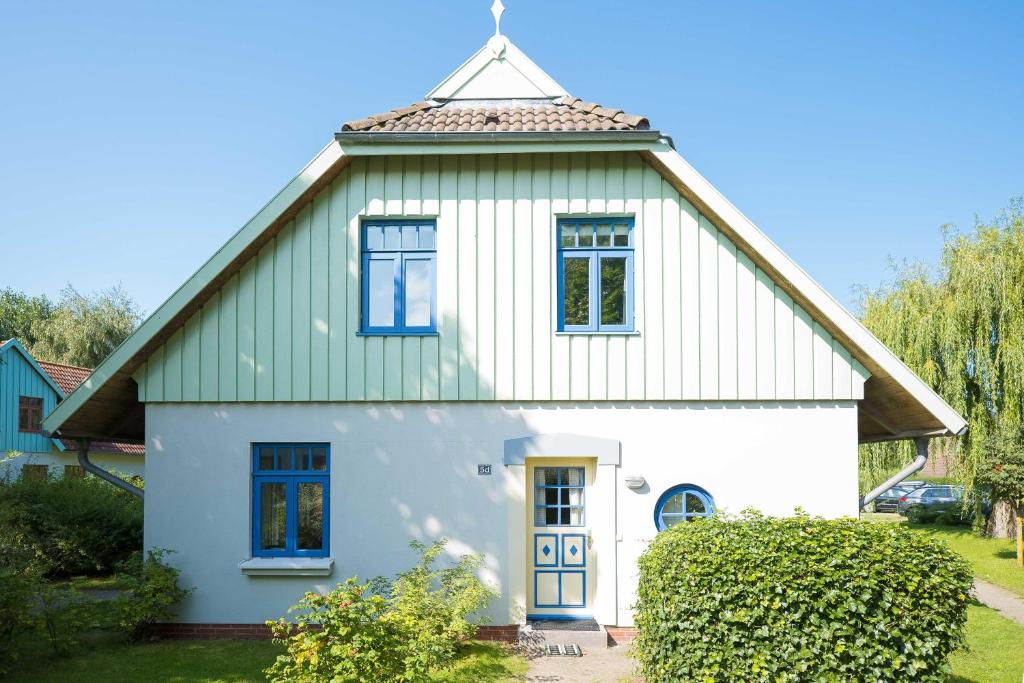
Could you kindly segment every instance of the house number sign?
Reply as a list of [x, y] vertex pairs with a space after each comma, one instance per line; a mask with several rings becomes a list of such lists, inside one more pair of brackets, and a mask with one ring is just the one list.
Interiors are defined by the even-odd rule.
[[492, 473], [492, 465], [488, 464], [478, 464], [478, 476], [490, 476]]

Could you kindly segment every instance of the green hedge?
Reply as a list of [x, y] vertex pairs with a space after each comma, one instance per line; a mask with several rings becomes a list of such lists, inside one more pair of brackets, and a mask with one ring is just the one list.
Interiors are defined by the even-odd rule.
[[88, 476], [80, 479], [72, 478], [37, 480], [23, 478], [15, 482], [0, 485], [0, 544], [11, 543], [29, 547], [34, 551], [36, 568], [48, 575], [55, 576], [109, 572], [143, 547], [142, 502], [126, 492], [96, 478]]
[[968, 565], [943, 544], [898, 525], [863, 522], [851, 519], [827, 520], [803, 516], [779, 519], [748, 513], [739, 518], [719, 518], [678, 525], [658, 535], [639, 561], [640, 575], [636, 611], [637, 639], [634, 647], [647, 683], [737, 681], [943, 681], [949, 655], [962, 644], [971, 575]]

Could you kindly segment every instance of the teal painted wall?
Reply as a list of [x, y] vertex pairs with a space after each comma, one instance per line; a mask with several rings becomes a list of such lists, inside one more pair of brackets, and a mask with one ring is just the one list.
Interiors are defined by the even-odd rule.
[[[138, 369], [139, 399], [146, 402], [236, 401], [485, 400], [780, 400], [861, 399], [867, 372], [818, 323], [634, 152], [357, 158]], [[555, 217], [563, 215], [635, 215], [635, 318], [637, 335], [556, 335]], [[437, 216], [437, 306], [439, 335], [431, 337], [357, 336], [359, 308], [359, 224], [364, 217]]]
[[59, 396], [52, 388], [24, 358], [16, 348], [6, 348], [0, 354], [0, 451], [12, 451], [46, 453], [56, 450], [52, 440], [37, 433], [18, 432], [18, 409], [20, 396], [39, 397], [43, 399], [43, 417], [55, 408]]

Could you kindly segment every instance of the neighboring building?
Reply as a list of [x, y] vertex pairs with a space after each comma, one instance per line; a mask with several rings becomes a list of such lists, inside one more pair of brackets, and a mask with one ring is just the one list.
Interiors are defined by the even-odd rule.
[[[84, 472], [78, 463], [76, 444], [71, 440], [47, 437], [42, 431], [42, 418], [48, 414], [90, 374], [91, 370], [62, 364], [36, 361], [19, 341], [11, 339], [0, 343], [0, 480], [10, 480], [25, 476], [41, 477], [83, 476]], [[98, 441], [90, 445], [90, 459], [104, 468], [125, 474], [142, 476], [144, 472], [144, 449], [141, 443]]]
[[309, 165], [186, 282], [44, 422], [64, 437], [146, 438], [145, 545], [173, 549], [183, 584], [198, 587], [177, 615], [181, 624], [257, 624], [282, 614], [306, 590], [325, 590], [343, 577], [389, 575], [410, 565], [409, 539], [449, 538], [449, 553], [484, 553], [484, 575], [502, 590], [489, 615], [497, 625], [518, 624], [528, 617], [595, 618], [603, 625], [631, 626], [638, 555], [661, 528], [719, 510], [791, 514], [796, 507], [827, 517], [858, 515], [858, 442], [958, 434], [966, 423], [688, 164], [646, 118], [575, 99], [499, 33], [419, 103], [347, 124]]

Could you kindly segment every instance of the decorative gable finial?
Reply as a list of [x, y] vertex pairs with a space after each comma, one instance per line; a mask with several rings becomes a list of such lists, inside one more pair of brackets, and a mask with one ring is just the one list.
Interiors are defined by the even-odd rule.
[[505, 10], [505, 7], [501, 0], [494, 0], [491, 7], [491, 12], [495, 21], [495, 34], [488, 41], [487, 45], [495, 57], [500, 59], [504, 54], [506, 47], [506, 41], [500, 32], [500, 23], [501, 17]]
[[491, 12], [494, 17], [495, 23], [495, 36], [500, 36], [500, 23], [501, 17], [506, 9], [501, 0], [494, 0], [494, 1], [491, 7]]

